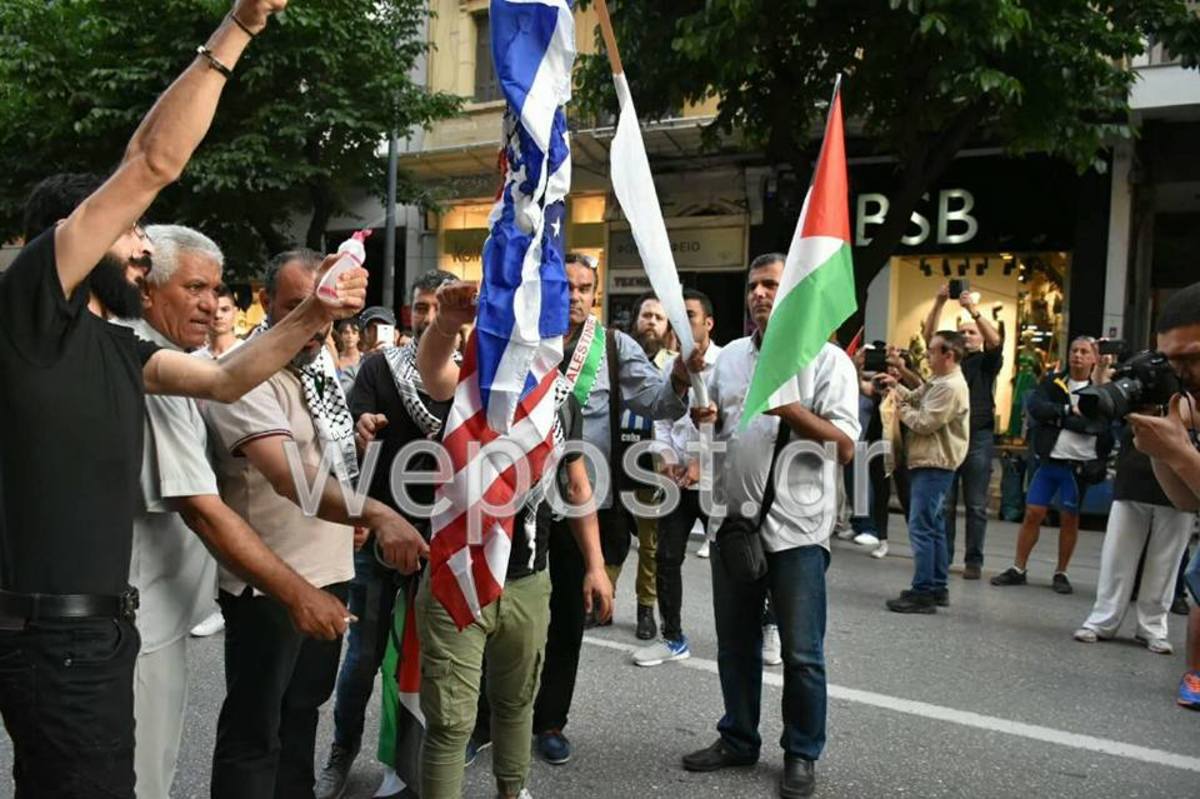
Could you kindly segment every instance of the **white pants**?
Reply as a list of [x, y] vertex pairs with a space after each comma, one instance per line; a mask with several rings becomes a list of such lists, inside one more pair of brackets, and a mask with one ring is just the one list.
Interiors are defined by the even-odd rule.
[[175, 775], [187, 700], [187, 636], [154, 652], [140, 654], [136, 661], [134, 675], [135, 757], [136, 799], [167, 799]]
[[1146, 554], [1136, 605], [1137, 634], [1145, 638], [1165, 638], [1167, 634], [1167, 612], [1171, 603], [1180, 561], [1190, 535], [1195, 514], [1148, 503], [1117, 500], [1112, 505], [1102, 549], [1096, 600], [1091, 612], [1083, 626], [1093, 630], [1101, 637], [1113, 637], [1120, 626], [1128, 607], [1143, 549]]

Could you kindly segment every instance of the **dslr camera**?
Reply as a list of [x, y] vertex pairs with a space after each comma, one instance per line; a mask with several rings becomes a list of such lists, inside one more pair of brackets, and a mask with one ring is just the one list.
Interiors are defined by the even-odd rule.
[[1145, 406], [1162, 406], [1168, 404], [1172, 396], [1182, 390], [1182, 383], [1164, 354], [1148, 350], [1136, 354], [1118, 365], [1111, 381], [1107, 384], [1087, 387], [1078, 392], [1078, 407], [1081, 414], [1089, 419], [1110, 421], [1122, 419], [1131, 412]]

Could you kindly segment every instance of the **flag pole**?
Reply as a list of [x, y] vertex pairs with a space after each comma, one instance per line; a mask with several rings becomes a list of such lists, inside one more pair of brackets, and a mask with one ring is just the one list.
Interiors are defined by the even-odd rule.
[[[647, 268], [647, 274], [660, 299], [667, 307], [669, 320], [681, 342], [681, 359], [689, 358], [695, 350], [682, 298], [682, 287], [679, 283], [677, 270], [667, 248], [667, 254], [673, 271], [669, 277]], [[596, 0], [596, 9], [607, 54], [619, 97], [623, 97], [620, 114], [624, 118], [626, 101], [628, 101], [632, 114], [632, 103], [625, 80], [623, 67], [606, 0]], [[693, 400], [697, 407], [707, 407], [709, 403], [707, 386], [701, 373], [689, 372]], [[662, 282], [664, 278], [674, 281], [674, 289], [679, 292], [679, 303], [667, 302]], [[639, 158], [645, 169], [645, 179], [650, 185], [650, 196], [655, 195], [645, 152], [638, 135]], [[656, 216], [662, 243], [666, 247], [666, 231], [661, 212], [655, 196], [652, 215]], [[614, 186], [619, 200], [621, 196], [618, 186]], [[671, 305], [678, 305], [675, 313], [671, 312]], [[631, 121], [637, 126], [636, 114]], [[618, 138], [621, 132], [618, 124]], [[639, 254], [642, 245], [639, 240]], [[639, 238], [634, 229], [635, 239]]]
[[612, 72], [614, 75], [623, 74], [623, 68], [608, 8], [605, 0], [596, 0], [596, 8], [604, 41]]

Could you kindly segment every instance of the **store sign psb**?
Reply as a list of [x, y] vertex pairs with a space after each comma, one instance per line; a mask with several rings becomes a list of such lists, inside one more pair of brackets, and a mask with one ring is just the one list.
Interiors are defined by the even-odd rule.
[[[930, 242], [931, 236], [938, 245], [959, 245], [972, 241], [979, 232], [979, 222], [973, 214], [975, 207], [975, 198], [973, 193], [965, 188], [939, 190], [936, 205], [932, 221], [920, 208], [912, 213], [909, 229], [901, 239], [901, 244], [910, 247], [917, 247]], [[862, 193], [857, 196], [855, 215], [855, 246], [866, 246], [871, 243], [870, 230], [883, 224], [890, 208], [890, 200], [883, 193]], [[922, 197], [927, 205], [930, 200], [930, 195], [926, 194]]]

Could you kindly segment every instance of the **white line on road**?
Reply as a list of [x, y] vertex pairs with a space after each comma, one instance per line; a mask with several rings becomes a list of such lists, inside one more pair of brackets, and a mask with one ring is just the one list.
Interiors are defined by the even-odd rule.
[[[980, 729], [1105, 754], [1196, 772], [1200, 772], [1200, 758], [1183, 755], [1133, 744], [990, 716], [933, 704], [830, 684], [827, 689], [829, 697]], [[682, 667], [717, 675], [718, 667], [716, 661], [692, 657], [676, 663]], [[583, 641], [595, 646], [631, 653], [641, 647], [586, 635]], [[782, 674], [764, 671], [763, 678], [765, 684], [782, 687]]]

